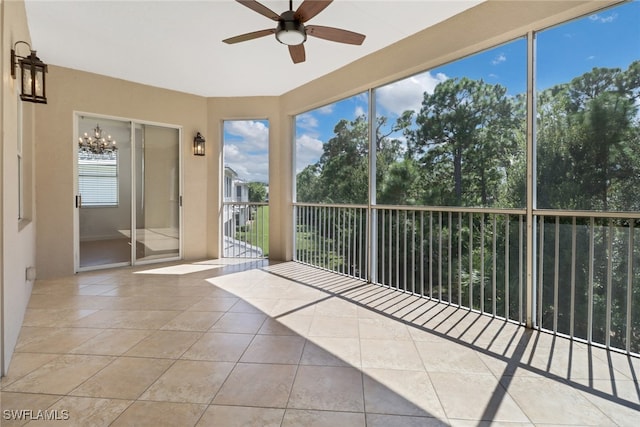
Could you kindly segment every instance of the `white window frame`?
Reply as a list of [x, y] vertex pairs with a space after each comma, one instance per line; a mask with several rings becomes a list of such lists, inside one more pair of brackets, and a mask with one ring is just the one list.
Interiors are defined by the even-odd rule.
[[24, 169], [23, 146], [23, 104], [20, 98], [20, 94], [18, 94], [16, 98], [17, 102], [17, 156], [18, 192], [17, 190], [18, 198], [18, 221], [24, 220], [24, 201], [25, 197], [24, 190]]

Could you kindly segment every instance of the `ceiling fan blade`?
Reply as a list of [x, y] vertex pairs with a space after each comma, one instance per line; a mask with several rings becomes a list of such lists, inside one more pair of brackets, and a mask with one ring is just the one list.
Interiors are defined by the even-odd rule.
[[224, 43], [231, 44], [242, 42], [270, 35], [275, 33], [275, 29], [265, 29], [236, 36], [223, 40]]
[[318, 14], [331, 4], [333, 0], [326, 0], [322, 1], [314, 0], [305, 0], [298, 8], [295, 13], [295, 18], [303, 23], [309, 20]]
[[306, 34], [308, 35], [331, 41], [356, 45], [361, 45], [366, 37], [365, 35], [342, 29], [331, 27], [313, 25], [306, 26]]
[[292, 59], [294, 64], [300, 63], [305, 61], [306, 57], [305, 50], [303, 43], [298, 45], [289, 45], [289, 50], [291, 58]]
[[256, 12], [261, 14], [266, 17], [275, 21], [279, 20], [280, 16], [267, 7], [263, 5], [257, 1], [253, 0], [235, 0], [240, 3]]

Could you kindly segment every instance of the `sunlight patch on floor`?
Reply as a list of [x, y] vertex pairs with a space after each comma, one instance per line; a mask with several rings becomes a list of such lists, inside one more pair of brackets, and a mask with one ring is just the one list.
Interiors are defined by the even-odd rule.
[[204, 271], [223, 267], [223, 265], [203, 265], [187, 264], [178, 265], [158, 268], [148, 270], [138, 271], [133, 274], [146, 274], [169, 275], [182, 275]]

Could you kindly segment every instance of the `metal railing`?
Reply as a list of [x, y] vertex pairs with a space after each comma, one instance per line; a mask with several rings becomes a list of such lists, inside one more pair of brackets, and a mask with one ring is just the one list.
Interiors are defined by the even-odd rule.
[[[423, 207], [377, 206], [369, 210], [365, 205], [345, 205], [295, 204], [296, 232], [295, 260], [391, 288], [523, 323], [524, 291], [524, 211], [491, 211], [476, 209], [450, 209], [445, 211]], [[369, 223], [376, 226], [369, 232]]]
[[[534, 210], [533, 236], [527, 236], [526, 212], [522, 210], [391, 206], [302, 204], [294, 204], [295, 231], [295, 260], [390, 288], [519, 323], [525, 325], [527, 308], [532, 315], [534, 327], [581, 341], [634, 354], [640, 353], [640, 269], [634, 267], [640, 264], [640, 214], [574, 212]], [[533, 256], [531, 290], [527, 292], [527, 256]], [[526, 254], [527, 238], [533, 239], [534, 254]]]
[[441, 209], [406, 207], [376, 207], [377, 225], [377, 267], [374, 282], [388, 287], [521, 323], [524, 323], [525, 294], [524, 290], [525, 272], [524, 252], [525, 242], [524, 212], [514, 211], [470, 209]]
[[536, 211], [537, 247], [536, 261], [537, 275], [536, 292], [537, 328], [585, 342], [636, 354], [640, 353], [640, 268], [640, 215], [636, 213], [621, 213]]
[[295, 212], [295, 260], [304, 263], [361, 279], [367, 279], [368, 261], [367, 257], [368, 235], [368, 211], [367, 206], [359, 205], [332, 205], [306, 204], [297, 206]]
[[223, 257], [251, 258], [267, 258], [269, 250], [269, 207], [267, 203], [233, 202], [225, 202], [223, 205]]

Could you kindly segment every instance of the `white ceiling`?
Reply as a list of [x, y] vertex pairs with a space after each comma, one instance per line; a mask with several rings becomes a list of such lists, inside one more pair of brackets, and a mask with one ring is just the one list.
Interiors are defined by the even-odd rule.
[[[47, 63], [207, 97], [280, 95], [478, 4], [483, 0], [422, 0], [404, 1], [362, 0], [336, 0], [307, 23], [342, 28], [367, 35], [362, 46], [347, 45], [310, 37], [305, 44], [307, 61], [298, 65], [292, 63], [286, 46], [279, 44], [273, 35], [233, 45], [227, 45], [221, 40], [240, 34], [275, 27], [275, 22], [232, 0], [203, 0], [199, 1], [177, 0], [134, 1], [58, 0], [25, 0], [32, 45], [42, 60]], [[290, 3], [285, 0], [266, 0], [260, 2], [278, 14], [288, 9]], [[296, 10], [301, 1], [292, 2]]]

